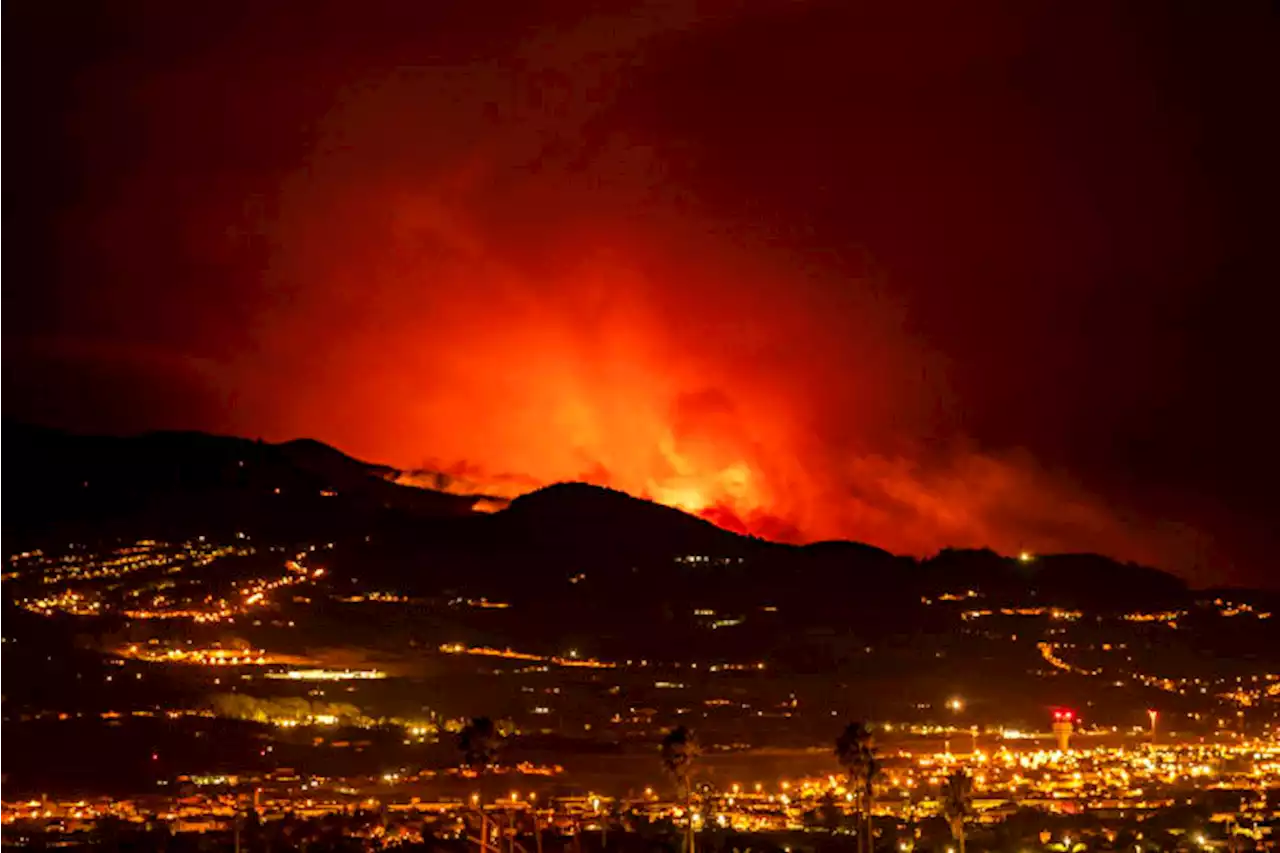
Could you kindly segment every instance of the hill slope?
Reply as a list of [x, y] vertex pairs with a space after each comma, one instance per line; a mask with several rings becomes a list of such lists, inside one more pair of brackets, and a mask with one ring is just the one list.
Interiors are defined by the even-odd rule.
[[79, 537], [146, 537], [247, 532], [288, 540], [371, 542], [368, 573], [420, 590], [493, 584], [497, 591], [543, 594], [542, 580], [587, 572], [613, 577], [644, 567], [648, 573], [632, 595], [649, 596], [648, 586], [676, 584], [690, 595], [719, 586], [730, 601], [754, 602], [779, 599], [820, 612], [834, 607], [833, 600], [907, 601], [934, 594], [972, 589], [997, 599], [1021, 602], [1035, 600], [1064, 607], [1121, 608], [1184, 600], [1188, 594], [1184, 583], [1163, 572], [1091, 555], [1052, 555], [1025, 564], [985, 551], [946, 551], [921, 562], [854, 542], [825, 542], [804, 546], [783, 545], [739, 535], [681, 511], [606, 488], [577, 483], [558, 483], [518, 497], [503, 511], [490, 515], [472, 512], [478, 496], [462, 496], [393, 483], [396, 469], [355, 459], [309, 438], [276, 444], [190, 432], [159, 432], [130, 437], [83, 436], [10, 423], [5, 431], [6, 540], [14, 547]]
[[52, 536], [168, 535], [241, 530], [310, 538], [325, 529], [339, 531], [347, 526], [343, 521], [389, 511], [432, 517], [468, 515], [476, 499], [389, 483], [393, 469], [359, 461], [318, 442], [303, 440], [278, 444], [192, 432], [160, 432], [128, 437], [84, 436], [19, 424], [4, 425], [4, 489], [10, 497], [4, 519], [5, 534], [16, 543]]

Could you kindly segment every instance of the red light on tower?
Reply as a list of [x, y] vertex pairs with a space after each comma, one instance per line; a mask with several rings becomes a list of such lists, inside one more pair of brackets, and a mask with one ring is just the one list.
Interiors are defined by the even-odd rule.
[[1072, 722], [1074, 715], [1072, 711], [1059, 709], [1054, 712], [1054, 720], [1052, 728], [1059, 750], [1063, 752], [1069, 751], [1069, 740], [1074, 728]]

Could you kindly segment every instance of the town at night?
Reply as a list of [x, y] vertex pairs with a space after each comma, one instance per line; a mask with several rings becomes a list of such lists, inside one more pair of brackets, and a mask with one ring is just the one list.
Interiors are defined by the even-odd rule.
[[0, 845], [13, 851], [563, 853], [1235, 853], [1280, 849], [1280, 465], [1271, 406], [1278, 269], [1274, 247], [1280, 16], [1272, 3], [753, 2], [559, 3], [308, 0], [16, 0], [4, 7], [10, 74], [4, 356]]

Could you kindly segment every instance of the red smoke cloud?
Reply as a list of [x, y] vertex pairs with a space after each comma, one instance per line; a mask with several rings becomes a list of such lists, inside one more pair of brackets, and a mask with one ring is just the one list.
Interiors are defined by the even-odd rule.
[[[968, 5], [955, 11], [952, 26], [862, 22], [857, 47], [847, 41], [856, 28], [812, 22], [785, 54], [759, 53], [806, 4], [761, 5], [765, 21], [703, 64], [705, 44], [744, 12], [696, 21], [692, 3], [567, 23], [467, 20], [408, 25], [376, 8], [310, 6], [304, 28], [288, 5], [250, 4], [245, 18], [188, 21], [187, 6], [155, 6], [125, 28], [138, 34], [100, 73], [81, 73], [77, 162], [95, 176], [95, 199], [66, 224], [76, 298], [57, 300], [47, 313], [74, 306], [75, 319], [56, 327], [117, 380], [79, 383], [118, 410], [138, 398], [136, 421], [279, 438], [313, 435], [361, 458], [448, 475], [428, 482], [460, 491], [513, 495], [553, 481], [587, 479], [702, 514], [725, 527], [790, 540], [858, 538], [899, 552], [925, 554], [943, 546], [1091, 550], [1183, 568], [1180, 539], [1122, 518], [1060, 474], [1005, 441], [985, 446], [965, 426], [996, 406], [953, 393], [954, 364], [915, 335], [921, 309], [970, 308], [977, 301], [944, 274], [955, 257], [977, 269], [1017, 244], [1086, 280], [1095, 203], [1074, 205], [1075, 174], [1036, 145], [1020, 24], [975, 25]], [[1059, 320], [1037, 300], [1015, 300], [966, 337], [982, 374]], [[853, 234], [839, 253], [769, 205], [765, 187], [794, 207], [824, 206]], [[720, 122], [667, 121], [686, 76], [695, 67], [703, 97], [684, 104], [687, 115], [729, 103]], [[914, 305], [906, 294], [913, 255], [933, 261], [916, 267], [938, 274]], [[846, 248], [865, 236], [898, 261], [890, 270]], [[972, 338], [1002, 324], [1023, 331], [1001, 347], [974, 347]], [[777, 64], [742, 90], [723, 68]], [[802, 110], [790, 110], [811, 77], [836, 80]], [[860, 170], [829, 191], [828, 175], [856, 156]], [[1090, 342], [1071, 342], [1053, 353], [1065, 368]], [[1005, 77], [1018, 83], [988, 93], [984, 82]], [[77, 402], [64, 419], [79, 423], [88, 407]], [[1054, 212], [1024, 226], [1023, 209]], [[49, 349], [70, 360], [77, 356], [55, 339]], [[440, 4], [403, 4], [426, 15]]]
[[613, 114], [625, 68], [642, 60], [653, 32], [572, 31], [516, 51], [521, 79], [541, 81], [536, 92], [515, 90], [501, 67], [394, 72], [347, 87], [328, 113], [313, 157], [283, 184], [274, 216], [270, 319], [241, 375], [244, 409], [279, 435], [316, 434], [355, 454], [401, 466], [453, 472], [450, 488], [510, 495], [561, 480], [587, 480], [695, 512], [731, 529], [792, 541], [844, 537], [916, 555], [963, 544], [1015, 550], [1092, 549], [1157, 561], [1164, 546], [1120, 523], [1101, 505], [1015, 451], [987, 452], [968, 447], [953, 420], [944, 361], [906, 333], [907, 314], [872, 268], [853, 278], [812, 253], [788, 250], [769, 232], [750, 232], [701, 209], [668, 175], [673, 150]]
[[[830, 0], [711, 3], [558, 4], [372, 3], [226, 2], [91, 4], [92, 25], [70, 29], [54, 4], [27, 4], [15, 20], [15, 76], [29, 82], [15, 106], [14, 261], [0, 316], [0, 348], [15, 366], [0, 379], [0, 414], [94, 433], [193, 428], [282, 440], [308, 434], [368, 459], [443, 474], [418, 479], [460, 491], [515, 494], [558, 479], [591, 479], [693, 509], [725, 526], [790, 540], [848, 536], [917, 554], [948, 544], [990, 544], [1001, 549], [1092, 549], [1178, 569], [1206, 584], [1274, 556], [1274, 446], [1265, 404], [1268, 328], [1256, 281], [1275, 279], [1263, 175], [1274, 147], [1256, 91], [1266, 26], [1236, 3], [1135, 10], [1123, 4], [867, 4]], [[1151, 516], [1202, 526], [1214, 539], [1117, 513], [1097, 493]]]

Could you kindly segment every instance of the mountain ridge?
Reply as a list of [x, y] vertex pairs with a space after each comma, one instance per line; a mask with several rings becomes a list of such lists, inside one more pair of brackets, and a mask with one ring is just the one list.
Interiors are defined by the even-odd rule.
[[1118, 604], [1150, 597], [1177, 599], [1187, 594], [1188, 584], [1163, 570], [1121, 563], [1099, 555], [1043, 555], [1029, 565], [987, 550], [948, 549], [923, 559], [895, 555], [866, 543], [835, 539], [794, 546], [739, 534], [678, 509], [606, 487], [574, 482], [553, 483], [515, 498], [506, 508], [490, 515], [475, 511], [479, 496], [461, 496], [394, 482], [396, 468], [359, 460], [313, 438], [274, 443], [196, 432], [163, 431], [133, 436], [86, 436], [40, 427], [6, 424], [10, 462], [4, 473], [5, 487], [24, 498], [3, 518], [7, 540], [22, 543], [44, 536], [143, 536], [248, 530], [276, 537], [303, 539], [381, 536], [387, 543], [434, 565], [448, 562], [475, 567], [515, 560], [530, 565], [622, 568], [695, 556], [719, 566], [749, 560], [772, 578], [820, 577], [836, 583], [856, 576], [903, 587], [903, 595], [967, 580], [1011, 595], [1040, 589], [1065, 605], [1083, 596], [1078, 587], [1110, 587]]

